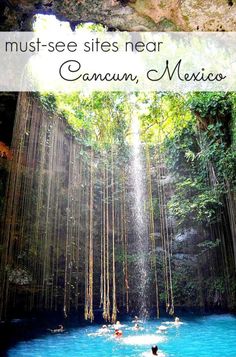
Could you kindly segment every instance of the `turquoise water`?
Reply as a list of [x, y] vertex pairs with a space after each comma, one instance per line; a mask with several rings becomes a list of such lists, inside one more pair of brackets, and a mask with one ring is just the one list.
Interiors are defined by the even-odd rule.
[[[236, 357], [236, 317], [232, 315], [212, 315], [203, 317], [181, 318], [183, 323], [177, 327], [172, 324], [168, 324], [168, 319], [153, 320], [147, 321], [143, 324], [143, 330], [139, 331], [133, 331], [134, 323], [126, 321], [122, 322], [123, 337], [117, 338], [113, 336], [113, 329], [110, 328], [109, 333], [99, 333], [100, 325], [93, 324], [86, 327], [80, 327], [66, 330], [63, 334], [50, 334], [28, 341], [24, 341], [19, 343], [8, 351], [8, 357], [83, 357], [87, 356], [91, 357], [98, 356], [105, 357], [112, 356], [117, 357], [144, 356], [142, 357], [150, 356], [150, 348], [154, 343], [159, 346], [159, 357]], [[158, 332], [158, 328], [161, 324], [167, 327], [166, 332]]]

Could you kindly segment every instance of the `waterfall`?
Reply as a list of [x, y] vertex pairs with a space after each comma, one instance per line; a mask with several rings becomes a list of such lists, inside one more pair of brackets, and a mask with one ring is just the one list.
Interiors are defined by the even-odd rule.
[[139, 311], [141, 316], [145, 317], [147, 311], [148, 281], [148, 237], [147, 214], [145, 208], [145, 203], [147, 199], [146, 194], [145, 169], [143, 159], [143, 152], [140, 137], [140, 127], [138, 118], [134, 115], [131, 122], [132, 143], [131, 174], [131, 181], [133, 188], [133, 198], [132, 202], [133, 220], [133, 227], [135, 239], [134, 243], [136, 251], [136, 256], [134, 265], [135, 267], [136, 285], [135, 290], [138, 291], [137, 302], [137, 306], [139, 306]]
[[[131, 128], [132, 140], [129, 150], [118, 145], [111, 148], [101, 149], [87, 145], [86, 137], [71, 135], [70, 128], [65, 120], [43, 108], [39, 100], [25, 92], [19, 95], [12, 145], [12, 158], [8, 182], [4, 215], [0, 231], [1, 262], [0, 267], [0, 318], [5, 318], [18, 312], [20, 301], [25, 300], [25, 305], [19, 308], [24, 311], [45, 310], [63, 312], [65, 318], [73, 311], [84, 311], [85, 318], [93, 320], [95, 308], [99, 305], [103, 312], [104, 320], [115, 322], [117, 311], [124, 306], [127, 312], [138, 307], [140, 316], [145, 317], [150, 307], [156, 306], [159, 315], [158, 273], [160, 282], [162, 271], [157, 273], [157, 240], [154, 234], [160, 225], [155, 226], [152, 197], [157, 194], [161, 204], [162, 194], [158, 190], [154, 166], [149, 158], [147, 164], [146, 151], [140, 139], [139, 119], [133, 115]], [[166, 291], [168, 296], [170, 286], [169, 255], [165, 254], [165, 271]], [[163, 222], [163, 250], [168, 251], [169, 237]]]

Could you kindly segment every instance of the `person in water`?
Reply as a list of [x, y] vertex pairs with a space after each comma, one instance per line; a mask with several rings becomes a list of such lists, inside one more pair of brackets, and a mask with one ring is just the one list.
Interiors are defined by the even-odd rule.
[[135, 323], [134, 328], [134, 330], [139, 330], [140, 328], [139, 324], [137, 323]]
[[136, 323], [134, 324], [138, 323], [142, 323], [142, 320], [139, 319], [137, 315], [136, 317], [135, 315], [134, 320], [132, 320], [132, 323]]
[[115, 335], [114, 333], [115, 337], [122, 337], [123, 334], [122, 331], [117, 328], [115, 330]]
[[166, 332], [167, 331], [167, 327], [162, 325], [158, 327], [158, 330], [161, 332]]
[[175, 317], [174, 325], [175, 323], [175, 325], [179, 325], [180, 323], [180, 319], [177, 317]]
[[158, 346], [157, 345], [153, 345], [151, 349], [152, 351], [152, 355], [157, 356], [158, 354]]
[[120, 321], [117, 321], [114, 325], [113, 323], [113, 328], [118, 329], [123, 326], [121, 325]]
[[109, 332], [109, 329], [107, 325], [103, 325], [101, 329], [99, 330], [101, 333], [105, 333]]
[[63, 325], [59, 325], [58, 328], [54, 329], [50, 329], [48, 330], [52, 333], [60, 333], [64, 332], [64, 328]]

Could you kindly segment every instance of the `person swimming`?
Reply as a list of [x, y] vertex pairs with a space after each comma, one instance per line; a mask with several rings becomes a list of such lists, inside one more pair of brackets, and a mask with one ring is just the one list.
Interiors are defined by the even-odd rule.
[[136, 322], [133, 329], [135, 330], [139, 330], [140, 328], [139, 324], [137, 323]]
[[161, 332], [166, 332], [167, 331], [167, 327], [162, 325], [158, 327], [158, 330]]
[[54, 329], [47, 329], [52, 333], [61, 333], [65, 331], [63, 325], [59, 324], [61, 325], [58, 325], [58, 328]]
[[136, 317], [135, 315], [134, 320], [132, 320], [132, 323], [136, 323], [134, 324], [138, 323], [142, 323], [142, 320], [139, 319], [137, 315]]
[[120, 321], [117, 321], [114, 325], [113, 323], [113, 327], [116, 329], [120, 329], [118, 328], [125, 326], [121, 324]]
[[122, 331], [117, 328], [115, 330], [114, 336], [117, 337], [122, 337], [123, 334]]
[[174, 325], [175, 323], [175, 325], [179, 325], [180, 323], [180, 319], [177, 317], [175, 317]]
[[104, 333], [108, 333], [109, 331], [109, 329], [107, 325], [103, 325], [99, 330], [100, 331], [98, 332], [103, 334]]
[[157, 356], [158, 354], [158, 346], [157, 345], [153, 345], [151, 348], [152, 352], [152, 355]]

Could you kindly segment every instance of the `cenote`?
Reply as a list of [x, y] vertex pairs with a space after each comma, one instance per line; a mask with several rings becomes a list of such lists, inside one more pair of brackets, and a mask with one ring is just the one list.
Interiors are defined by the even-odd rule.
[[[229, 315], [211, 315], [213, 316], [187, 317], [182, 318], [183, 323], [177, 327], [172, 324], [167, 324], [171, 319], [150, 320], [140, 324], [143, 330], [139, 331], [133, 331], [134, 324], [129, 321], [122, 321], [122, 326], [123, 336], [119, 338], [114, 337], [112, 328], [106, 333], [102, 333], [101, 325], [94, 324], [89, 326], [77, 328], [70, 328], [62, 334], [54, 335], [50, 334], [27, 341], [20, 342], [14, 347], [9, 350], [7, 356], [12, 357], [16, 356], [20, 357], [33, 356], [48, 357], [52, 356], [59, 357], [66, 356], [70, 357], [81, 356], [113, 356], [117, 357], [122, 356], [151, 356], [151, 350], [150, 346], [158, 344], [159, 350], [159, 355], [171, 357], [207, 357], [211, 356], [218, 357], [234, 357], [236, 354], [236, 342], [235, 338], [236, 330], [236, 317]], [[166, 333], [158, 332], [158, 326], [167, 326]], [[223, 337], [227, 329], [227, 338]]]
[[[0, 302], [1, 334], [6, 340], [4, 352], [9, 357], [40, 356], [141, 356], [150, 353], [152, 344], [157, 344], [160, 351], [159, 356], [174, 357], [236, 357], [236, 307], [236, 219], [235, 191], [236, 183], [236, 93], [203, 92], [199, 93], [145, 93], [103, 92], [62, 94], [58, 93], [23, 93], [0, 95], [2, 116], [0, 136], [0, 197], [1, 229], [0, 253], [1, 257]], [[114, 325], [120, 319], [123, 336], [119, 338], [114, 337], [114, 329], [110, 327], [108, 333], [98, 334], [101, 325]], [[141, 321], [139, 330], [133, 330], [135, 314]], [[26, 324], [22, 322], [33, 318], [34, 324]], [[181, 323], [177, 326], [173, 324], [178, 316]], [[165, 326], [164, 331], [158, 331], [158, 326]]]

